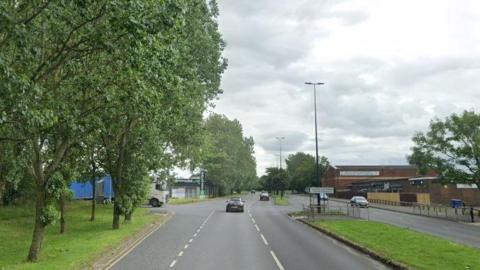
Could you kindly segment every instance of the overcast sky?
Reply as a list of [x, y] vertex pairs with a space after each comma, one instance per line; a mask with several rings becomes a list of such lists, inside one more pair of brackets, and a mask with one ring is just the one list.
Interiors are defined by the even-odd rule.
[[478, 110], [480, 99], [480, 1], [402, 0], [392, 1], [262, 0], [220, 0], [220, 29], [227, 44], [225, 55], [230, 63], [222, 81], [223, 94], [212, 111], [240, 120], [246, 136], [254, 137], [258, 175], [263, 175], [265, 167], [278, 166], [278, 143], [275, 136], [285, 136], [283, 157], [299, 151], [314, 153], [313, 88], [305, 85], [304, 81], [319, 81], [327, 83], [317, 89], [317, 102], [320, 154], [327, 156], [332, 164], [405, 164], [414, 132], [426, 130], [430, 119], [436, 116], [441, 117], [467, 109]]

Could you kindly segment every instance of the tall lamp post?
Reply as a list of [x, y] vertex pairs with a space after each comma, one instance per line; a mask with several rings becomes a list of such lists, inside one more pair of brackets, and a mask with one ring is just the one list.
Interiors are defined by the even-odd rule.
[[[318, 146], [318, 141], [317, 124], [316, 95], [316, 86], [319, 85], [324, 85], [324, 83], [322, 82], [305, 82], [306, 85], [313, 85], [314, 95], [314, 106], [315, 126], [315, 144], [316, 156], [315, 161], [316, 175], [316, 179], [319, 185], [320, 187], [321, 185], [320, 177], [319, 172], [319, 165]], [[317, 194], [317, 205], [320, 205], [320, 194]]]
[[279, 136], [280, 137], [275, 137], [278, 141], [279, 139], [279, 154], [280, 152], [279, 161], [279, 166], [281, 170], [282, 168], [282, 140], [283, 140], [286, 138], [282, 136], [281, 137]]

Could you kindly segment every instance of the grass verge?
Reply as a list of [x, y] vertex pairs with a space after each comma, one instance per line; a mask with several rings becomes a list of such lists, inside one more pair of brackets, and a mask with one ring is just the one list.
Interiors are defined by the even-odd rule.
[[139, 208], [134, 212], [132, 224], [122, 224], [120, 230], [111, 230], [112, 214], [112, 206], [97, 205], [96, 222], [90, 222], [90, 203], [86, 201], [77, 201], [68, 204], [66, 214], [67, 230], [65, 234], [59, 234], [59, 223], [47, 227], [39, 262], [29, 264], [26, 259], [33, 229], [33, 209], [22, 207], [0, 207], [0, 269], [80, 269], [87, 268], [100, 256], [105, 252], [116, 246], [133, 234], [141, 230], [145, 225], [161, 221], [163, 216], [149, 214], [149, 209]]
[[286, 206], [289, 204], [287, 197], [285, 195], [282, 199], [280, 196], [275, 196], [274, 199], [274, 203], [275, 205]]
[[330, 232], [340, 236], [369, 249], [382, 256], [401, 263], [416, 269], [480, 269], [480, 249], [478, 249], [459, 244], [437, 237], [391, 225], [370, 221], [357, 220], [337, 221], [317, 221], [312, 223], [314, 226], [322, 228]]

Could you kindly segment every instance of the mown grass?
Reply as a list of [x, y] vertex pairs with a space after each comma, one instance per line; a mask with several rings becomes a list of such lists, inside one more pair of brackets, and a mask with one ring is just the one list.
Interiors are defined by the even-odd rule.
[[289, 205], [288, 198], [285, 196], [283, 196], [283, 198], [279, 196], [276, 196], [272, 199], [274, 199], [274, 204], [277, 205], [281, 206], [285, 206]]
[[325, 229], [370, 249], [388, 258], [402, 263], [415, 269], [480, 269], [480, 249], [470, 247], [456, 243], [437, 237], [391, 225], [371, 221], [355, 220], [342, 221], [336, 220], [332, 221], [317, 221], [312, 224]]
[[120, 230], [111, 230], [112, 214], [112, 206], [98, 205], [96, 218], [96, 222], [90, 222], [90, 204], [86, 201], [76, 201], [68, 204], [66, 214], [67, 230], [65, 234], [59, 234], [59, 223], [47, 227], [39, 262], [29, 264], [26, 259], [33, 231], [33, 209], [29, 207], [0, 207], [0, 269], [80, 269], [87, 268], [97, 258], [107, 251], [116, 246], [129, 236], [142, 229], [145, 225], [160, 221], [161, 216], [149, 214], [149, 210], [141, 208], [134, 211], [133, 222], [129, 224], [122, 224]]

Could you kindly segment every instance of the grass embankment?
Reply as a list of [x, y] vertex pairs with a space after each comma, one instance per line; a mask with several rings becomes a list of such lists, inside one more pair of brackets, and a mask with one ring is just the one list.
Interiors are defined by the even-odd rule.
[[347, 221], [321, 221], [313, 222], [313, 225], [320, 227], [367, 248], [392, 260], [399, 262], [416, 269], [480, 269], [480, 249], [469, 247], [436, 237], [407, 229], [377, 222], [356, 220], [351, 220]]
[[90, 222], [90, 202], [84, 201], [78, 201], [67, 204], [66, 220], [67, 228], [65, 235], [59, 234], [59, 223], [47, 227], [40, 258], [37, 263], [27, 263], [26, 259], [33, 231], [33, 209], [22, 207], [0, 207], [0, 269], [82, 269], [87, 267], [104, 252], [119, 244], [129, 236], [141, 230], [145, 225], [160, 221], [162, 216], [149, 214], [149, 209], [139, 208], [134, 212], [132, 224], [122, 224], [120, 230], [111, 230], [112, 214], [112, 206], [97, 205], [96, 222]]
[[289, 199], [285, 196], [284, 195], [282, 199], [280, 196], [276, 196], [273, 198], [274, 202], [275, 205], [286, 206], [289, 204], [288, 200]]
[[168, 200], [168, 204], [175, 205], [188, 204], [192, 203], [196, 203], [205, 201], [209, 201], [211, 199], [205, 198], [206, 199], [192, 198], [172, 198]]

